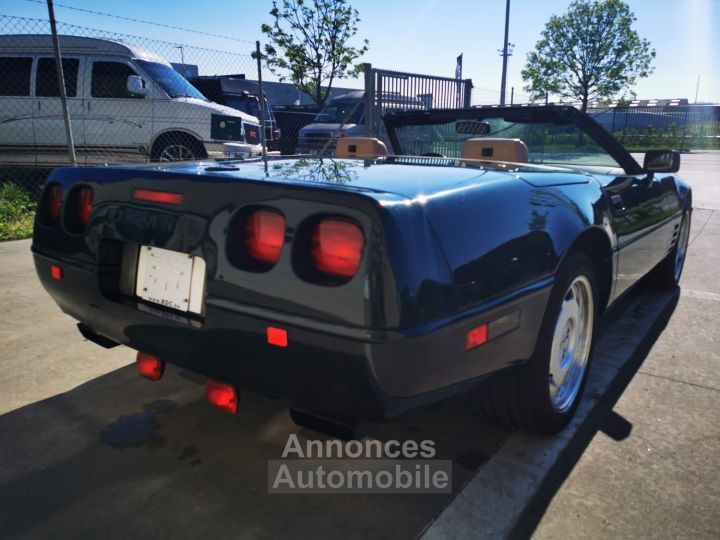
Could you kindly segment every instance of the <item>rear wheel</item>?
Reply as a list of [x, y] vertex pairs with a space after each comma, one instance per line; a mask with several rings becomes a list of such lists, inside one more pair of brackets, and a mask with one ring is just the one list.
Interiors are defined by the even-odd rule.
[[649, 275], [649, 279], [652, 285], [661, 289], [673, 289], [678, 283], [682, 274], [687, 253], [691, 221], [691, 209], [689, 208], [684, 211], [682, 219], [678, 229], [677, 239], [673, 248], [667, 256], [653, 269]]
[[522, 428], [539, 434], [552, 434], [561, 430], [570, 420], [574, 414], [582, 395], [587, 376], [595, 329], [597, 306], [596, 281], [593, 264], [584, 253], [574, 252], [568, 255], [559, 273], [548, 303], [533, 356], [527, 364], [514, 371], [502, 374], [486, 388], [481, 389], [482, 394], [479, 398], [484, 414], [493, 421], [511, 428]]

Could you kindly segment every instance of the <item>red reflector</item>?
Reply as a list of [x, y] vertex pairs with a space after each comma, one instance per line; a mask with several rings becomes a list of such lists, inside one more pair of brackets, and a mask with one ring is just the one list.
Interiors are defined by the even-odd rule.
[[287, 347], [288, 345], [287, 331], [282, 329], [271, 327], [267, 327], [267, 340], [269, 344], [281, 347]]
[[483, 344], [487, 342], [487, 335], [488, 327], [486, 323], [469, 331], [466, 336], [466, 350], [470, 350]]
[[249, 216], [246, 226], [245, 244], [249, 256], [259, 262], [273, 266], [279, 259], [284, 241], [285, 233], [285, 219], [280, 212], [272, 210], [257, 210]]
[[238, 405], [237, 395], [234, 387], [228, 384], [210, 380], [208, 380], [206, 384], [206, 391], [208, 400], [210, 404], [228, 413], [237, 413]]
[[82, 187], [77, 192], [77, 216], [81, 225], [84, 226], [88, 223], [92, 212], [93, 194], [93, 190], [88, 187]]
[[138, 188], [133, 191], [133, 198], [137, 200], [170, 204], [181, 204], [184, 198], [183, 194], [168, 192], [164, 192]]
[[62, 280], [63, 278], [63, 271], [61, 267], [56, 265], [52, 265], [51, 268], [51, 277], [57, 280]]
[[348, 279], [354, 276], [360, 263], [364, 241], [364, 236], [359, 226], [349, 220], [337, 219], [326, 219], [318, 223], [314, 231], [312, 239], [312, 255], [315, 266], [319, 271], [333, 277]]
[[60, 214], [62, 204], [63, 190], [59, 184], [54, 184], [49, 187], [47, 193], [46, 206], [48, 221], [53, 222], [57, 220]]
[[153, 381], [159, 380], [163, 375], [165, 367], [165, 362], [156, 357], [142, 352], [138, 352], [136, 362], [136, 367], [138, 372], [141, 376]]

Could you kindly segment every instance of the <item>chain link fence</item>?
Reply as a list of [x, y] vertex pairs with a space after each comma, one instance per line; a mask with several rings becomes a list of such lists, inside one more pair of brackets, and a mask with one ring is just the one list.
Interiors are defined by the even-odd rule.
[[[252, 55], [256, 43], [232, 39], [232, 51], [204, 48], [57, 22], [69, 114], [78, 166], [208, 158], [233, 158], [260, 155], [263, 135], [269, 152], [290, 155], [322, 147], [342, 130], [328, 127], [327, 112], [319, 116], [320, 108], [307, 102], [295, 89], [274, 83], [272, 97], [283, 95], [279, 102], [259, 101], [258, 64]], [[52, 167], [71, 164], [49, 20], [0, 15], [0, 204], [5, 210], [14, 206], [6, 201], [7, 197], [23, 199], [16, 207], [28, 209]], [[720, 149], [720, 106], [681, 105], [673, 107], [623, 107], [591, 108], [588, 112], [629, 149], [671, 148], [681, 150]], [[394, 103], [410, 96], [423, 108], [469, 106], [473, 82], [371, 69], [372, 85], [366, 75], [365, 92], [334, 87], [332, 97], [341, 98], [335, 109], [363, 116], [356, 102], [370, 111], [371, 122], [378, 132], [383, 111], [397, 108]], [[265, 130], [262, 134], [259, 119], [264, 118]], [[342, 115], [341, 128], [350, 121]], [[391, 78], [378, 80], [377, 73]]]
[[[190, 81], [205, 82], [202, 75], [230, 75], [239, 80], [257, 75], [257, 61], [251, 57], [254, 43], [239, 43], [235, 52], [208, 49], [57, 22], [67, 101], [78, 165], [89, 165], [205, 158], [244, 157], [261, 154], [258, 99], [246, 91], [239, 91], [234, 102], [221, 105], [207, 99]], [[43, 171], [71, 163], [67, 140], [50, 27], [48, 20], [0, 16], [0, 182], [14, 182], [33, 192], [43, 182]], [[271, 140], [273, 126], [270, 122], [268, 135]]]

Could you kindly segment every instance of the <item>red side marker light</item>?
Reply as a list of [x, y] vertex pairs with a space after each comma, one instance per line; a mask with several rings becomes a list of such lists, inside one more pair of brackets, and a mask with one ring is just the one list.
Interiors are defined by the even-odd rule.
[[143, 377], [153, 381], [160, 380], [164, 372], [165, 366], [165, 362], [154, 356], [142, 352], [138, 352], [136, 362], [137, 372]]
[[271, 327], [267, 327], [267, 341], [269, 344], [281, 347], [288, 347], [288, 342], [287, 331], [279, 328]]
[[487, 337], [488, 325], [484, 324], [469, 331], [466, 336], [466, 352], [472, 349], [482, 345], [487, 342]]
[[233, 386], [213, 380], [208, 380], [206, 384], [206, 392], [209, 403], [225, 412], [233, 414], [237, 412], [238, 404], [237, 394]]
[[62, 280], [63, 278], [63, 271], [61, 267], [57, 265], [52, 265], [51, 268], [51, 274], [52, 278], [58, 280]]
[[136, 200], [169, 204], [181, 204], [184, 198], [183, 194], [145, 189], [138, 188], [134, 189], [132, 197]]

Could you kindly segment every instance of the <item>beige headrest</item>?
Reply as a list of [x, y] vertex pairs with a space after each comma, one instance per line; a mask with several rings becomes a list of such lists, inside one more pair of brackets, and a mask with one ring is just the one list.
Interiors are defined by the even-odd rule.
[[467, 140], [464, 144], [461, 158], [469, 159], [475, 159], [487, 161], [498, 161], [518, 163], [528, 163], [528, 151], [524, 142], [519, 139], [487, 138], [473, 138]]
[[355, 137], [342, 137], [337, 141], [335, 153], [336, 157], [345, 158], [373, 158], [387, 155], [387, 150], [385, 144], [377, 138]]

